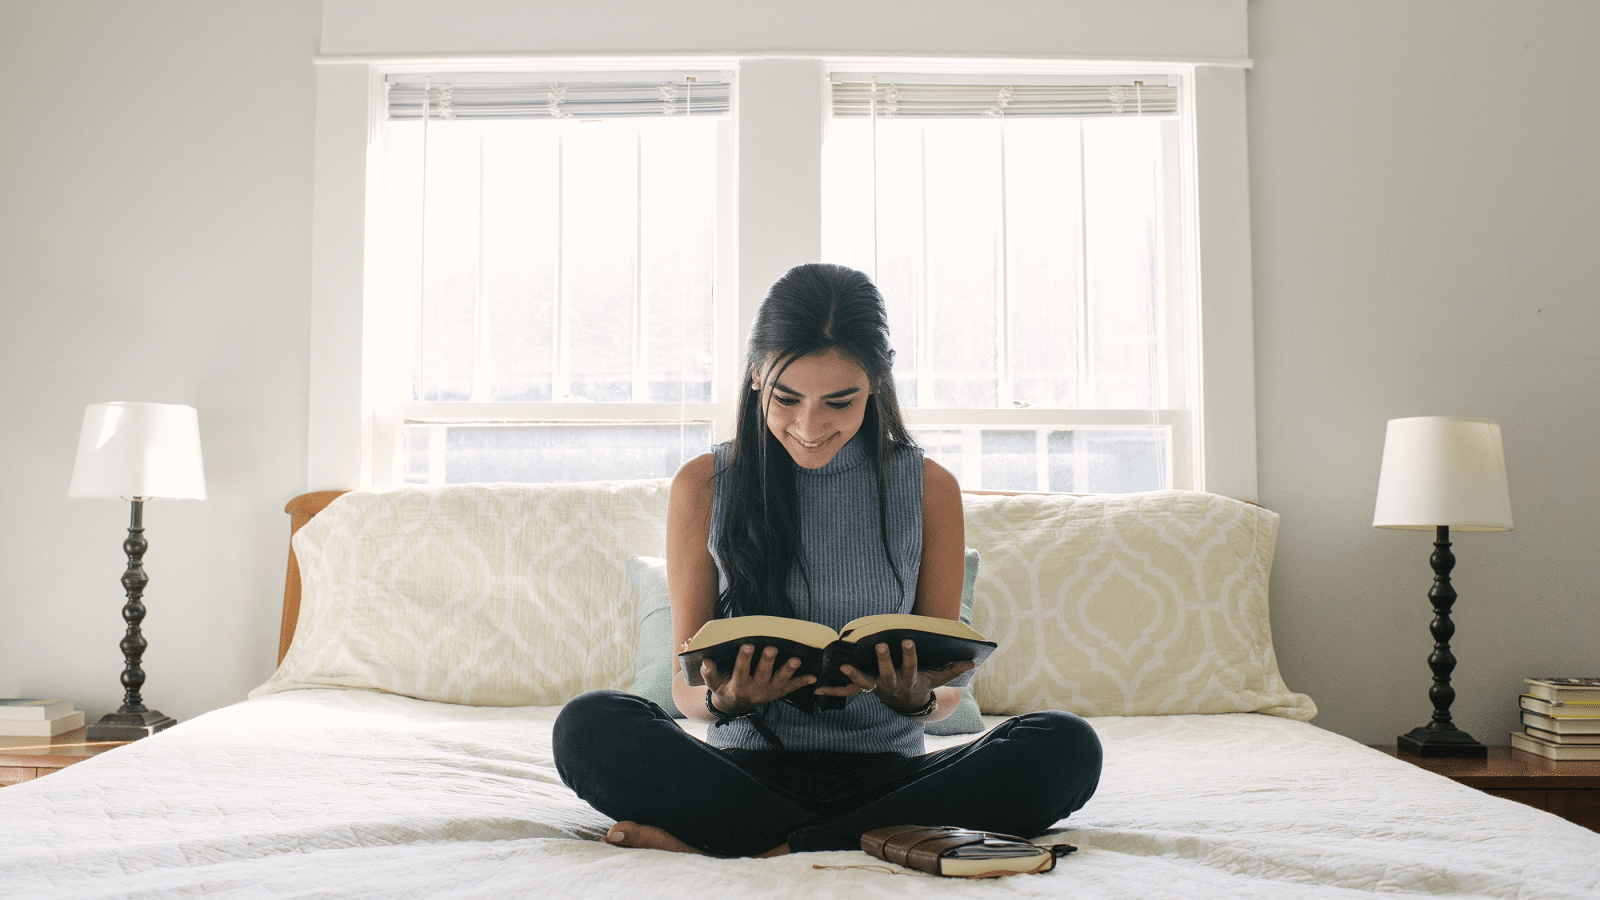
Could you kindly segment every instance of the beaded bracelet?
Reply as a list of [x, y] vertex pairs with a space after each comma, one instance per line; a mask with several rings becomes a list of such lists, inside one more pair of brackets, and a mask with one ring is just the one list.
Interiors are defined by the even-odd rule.
[[722, 725], [728, 722], [753, 716], [756, 710], [755, 705], [741, 714], [729, 714], [717, 708], [713, 702], [713, 691], [708, 687], [705, 701], [707, 709], [714, 717], [718, 726]]

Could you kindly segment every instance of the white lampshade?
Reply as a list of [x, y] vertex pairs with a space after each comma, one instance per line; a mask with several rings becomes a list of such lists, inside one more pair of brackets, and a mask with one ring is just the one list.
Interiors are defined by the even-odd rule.
[[192, 406], [170, 404], [112, 402], [88, 405], [85, 412], [69, 494], [72, 498], [149, 498], [204, 499], [206, 495], [197, 412]]
[[1511, 530], [1512, 522], [1501, 432], [1497, 423], [1483, 419], [1451, 417], [1413, 417], [1388, 421], [1373, 523], [1375, 527], [1422, 530], [1445, 526], [1462, 531], [1490, 531]]

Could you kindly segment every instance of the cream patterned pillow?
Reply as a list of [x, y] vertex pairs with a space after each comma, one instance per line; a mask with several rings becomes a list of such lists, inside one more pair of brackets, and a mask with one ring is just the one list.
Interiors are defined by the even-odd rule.
[[250, 696], [300, 688], [329, 687], [379, 690], [423, 699], [482, 706], [554, 705], [589, 690], [628, 684], [633, 666], [637, 627], [634, 596], [624, 570], [629, 556], [663, 554], [669, 479], [575, 484], [412, 486], [344, 494], [299, 531], [293, 542], [303, 580], [302, 604], [293, 644], [277, 672]]
[[1221, 496], [1192, 492], [1166, 491], [1123, 495], [964, 495], [967, 542], [983, 556], [974, 615], [976, 627], [1000, 645], [976, 682], [978, 704], [985, 714], [1013, 714], [1051, 707], [1090, 716], [1262, 712], [1308, 721], [1317, 710], [1309, 697], [1289, 691], [1278, 671], [1268, 620], [1267, 589], [1279, 517], [1273, 512]]

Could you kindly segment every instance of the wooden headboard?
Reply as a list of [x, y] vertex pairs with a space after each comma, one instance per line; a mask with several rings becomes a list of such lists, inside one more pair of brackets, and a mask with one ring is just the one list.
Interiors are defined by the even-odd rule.
[[[293, 639], [301, 601], [301, 578], [292, 543], [289, 548], [278, 657], [278, 662], [281, 663]], [[297, 496], [286, 504], [285, 510], [291, 517], [291, 541], [294, 534], [313, 517], [324, 509], [337, 497], [348, 492], [343, 490], [333, 490], [307, 493]]]

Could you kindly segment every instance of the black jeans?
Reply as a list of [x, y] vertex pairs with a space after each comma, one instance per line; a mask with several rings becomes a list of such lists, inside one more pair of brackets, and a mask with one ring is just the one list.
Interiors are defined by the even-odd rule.
[[696, 848], [721, 856], [754, 856], [788, 842], [791, 852], [858, 849], [863, 832], [892, 824], [947, 825], [1033, 837], [1085, 804], [1098, 786], [1102, 757], [1099, 739], [1084, 720], [1065, 712], [1036, 712], [1008, 720], [975, 742], [917, 757], [813, 751], [720, 750], [690, 736], [655, 703], [618, 691], [593, 691], [568, 702], [554, 725], [554, 756], [560, 777], [581, 798], [606, 816], [659, 827]]

